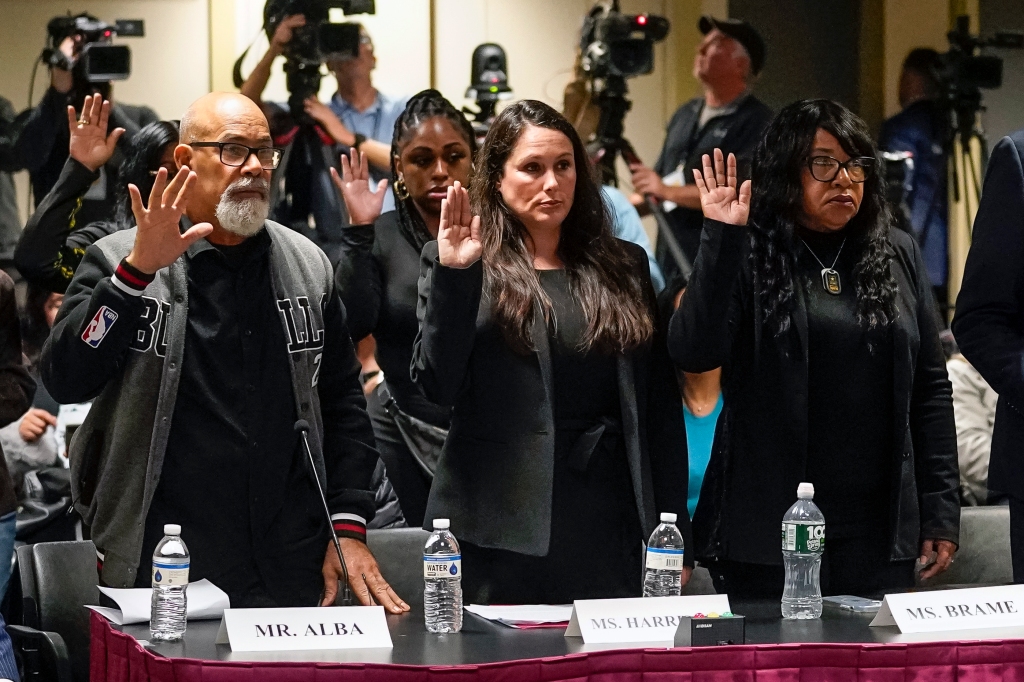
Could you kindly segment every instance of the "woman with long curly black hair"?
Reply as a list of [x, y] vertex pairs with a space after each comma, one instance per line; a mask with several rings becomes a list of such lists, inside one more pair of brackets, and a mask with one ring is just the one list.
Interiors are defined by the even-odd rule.
[[[437, 238], [423, 249], [419, 289], [420, 332], [414, 347], [412, 378], [434, 402], [454, 406], [451, 424], [428, 500], [426, 518], [448, 518], [461, 546], [466, 600], [478, 603], [565, 603], [581, 598], [640, 596], [642, 543], [657, 524], [659, 512], [676, 512], [684, 536], [690, 536], [686, 499], [687, 462], [679, 399], [663, 338], [658, 332], [656, 303], [643, 248], [615, 238], [582, 142], [573, 127], [551, 107], [529, 99], [507, 107], [495, 119], [477, 157], [470, 196], [458, 183], [447, 192]], [[674, 566], [685, 584], [690, 572], [680, 562]]]
[[821, 586], [826, 594], [866, 594], [913, 585], [915, 558], [927, 564], [923, 578], [946, 570], [958, 543], [959, 519], [957, 455], [951, 396], [932, 307], [930, 287], [917, 243], [908, 234], [890, 228], [877, 155], [864, 122], [842, 106], [824, 99], [796, 102], [778, 113], [755, 152], [752, 179], [737, 188], [734, 157], [704, 157], [704, 170], [694, 172], [705, 216], [702, 244], [687, 294], [670, 324], [669, 352], [685, 372], [703, 372], [722, 366], [725, 407], [694, 521], [698, 557], [708, 563], [720, 591], [738, 595], [780, 596], [784, 585], [779, 525], [801, 481], [812, 482], [827, 527]]

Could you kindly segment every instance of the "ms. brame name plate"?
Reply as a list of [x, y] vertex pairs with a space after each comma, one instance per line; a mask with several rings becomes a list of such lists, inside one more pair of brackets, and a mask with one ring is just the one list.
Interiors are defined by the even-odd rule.
[[897, 626], [903, 634], [1008, 627], [1024, 627], [1024, 584], [992, 587], [928, 591], [924, 592], [886, 595], [878, 614], [871, 622], [871, 626]]
[[581, 636], [586, 644], [645, 642], [673, 642], [681, 617], [698, 614], [722, 614], [731, 611], [727, 595], [698, 595], [692, 596], [641, 598], [576, 600], [570, 622], [564, 636]]
[[336, 650], [347, 649], [389, 648], [393, 646], [383, 607], [379, 606], [352, 606], [344, 607], [273, 608], [226, 609], [216, 642], [229, 644], [233, 651]]

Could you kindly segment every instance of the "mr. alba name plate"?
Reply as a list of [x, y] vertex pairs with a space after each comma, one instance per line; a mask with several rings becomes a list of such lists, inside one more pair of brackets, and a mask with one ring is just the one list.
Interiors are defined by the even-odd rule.
[[1024, 585], [1003, 586], [929, 591], [924, 592], [886, 595], [878, 613], [872, 621], [871, 626], [897, 626], [901, 633], [907, 634], [1005, 627], [1024, 627]]
[[247, 652], [299, 650], [328, 650], [389, 648], [393, 646], [383, 606], [350, 606], [344, 607], [273, 608], [225, 609], [216, 643], [229, 644], [233, 652]]
[[637, 642], [673, 642], [682, 616], [706, 615], [721, 615], [731, 611], [727, 595], [693, 596], [576, 600], [570, 621], [564, 635], [568, 637], [582, 637], [585, 644], [626, 643]]

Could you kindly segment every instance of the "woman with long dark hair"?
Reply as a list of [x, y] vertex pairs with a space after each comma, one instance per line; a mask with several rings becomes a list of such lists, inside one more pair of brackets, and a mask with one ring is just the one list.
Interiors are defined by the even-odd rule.
[[659, 512], [677, 512], [684, 536], [690, 536], [685, 497], [687, 469], [681, 414], [666, 397], [676, 391], [668, 358], [657, 332], [657, 309], [645, 253], [640, 247], [615, 239], [582, 142], [572, 126], [552, 108], [537, 101], [522, 101], [505, 108], [494, 120], [476, 160], [470, 196], [458, 182], [446, 192], [437, 239], [423, 247], [419, 288], [419, 333], [413, 353], [412, 377], [430, 399], [453, 408], [451, 424], [427, 503], [426, 520], [448, 518], [461, 544], [466, 600], [479, 603], [565, 603], [577, 598], [639, 596], [641, 584], [641, 544], [656, 526]]
[[737, 187], [734, 157], [704, 156], [704, 172], [694, 172], [706, 221], [702, 244], [688, 291], [670, 324], [669, 351], [685, 372], [704, 372], [722, 366], [725, 409], [694, 520], [697, 556], [708, 564], [719, 590], [734, 595], [779, 596], [784, 588], [779, 525], [801, 481], [811, 482], [827, 524], [821, 586], [826, 594], [866, 594], [913, 586], [915, 558], [930, 564], [921, 575], [928, 578], [946, 569], [957, 547], [959, 526], [958, 469], [951, 396], [921, 251], [911, 236], [891, 228], [881, 183], [881, 165], [865, 124], [843, 106], [823, 99], [797, 102], [778, 113], [755, 152], [752, 180]]
[[370, 190], [367, 158], [354, 149], [351, 158], [342, 156], [342, 177], [332, 170], [333, 177], [344, 198], [352, 224], [342, 230], [341, 255], [335, 276], [348, 316], [349, 331], [356, 341], [372, 334], [376, 342], [376, 358], [386, 380], [368, 387], [367, 404], [378, 448], [398, 496], [404, 516], [411, 526], [422, 525], [433, 471], [449, 426], [451, 408], [433, 403], [410, 381], [409, 370], [413, 345], [418, 329], [416, 310], [420, 254], [424, 244], [437, 238], [442, 202], [450, 185], [468, 182], [476, 146], [474, 131], [462, 113], [436, 90], [425, 90], [412, 97], [395, 124], [391, 154], [392, 184], [396, 210], [381, 214], [387, 180], [381, 180], [375, 193]]

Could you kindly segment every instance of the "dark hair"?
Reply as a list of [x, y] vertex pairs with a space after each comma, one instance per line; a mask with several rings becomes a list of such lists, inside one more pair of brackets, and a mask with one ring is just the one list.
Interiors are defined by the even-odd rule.
[[20, 328], [22, 339], [22, 349], [32, 365], [36, 363], [41, 353], [42, 348], [50, 333], [50, 328], [46, 320], [45, 306], [52, 292], [45, 288], [28, 282], [25, 303], [20, 319]]
[[940, 56], [936, 50], [929, 48], [916, 48], [909, 52], [902, 65], [903, 71], [913, 71], [922, 75], [927, 79], [929, 86], [929, 93], [936, 96], [940, 90], [940, 75], [942, 68], [942, 64]]
[[138, 187], [144, 202], [148, 202], [149, 195], [155, 179], [151, 172], [159, 169], [164, 150], [169, 145], [177, 145], [179, 138], [179, 128], [178, 121], [158, 121], [146, 125], [134, 134], [126, 146], [124, 158], [119, 167], [119, 175], [116, 193], [117, 209], [115, 220], [122, 225], [134, 225], [134, 219], [131, 207], [131, 201], [127, 187], [130, 182]]
[[850, 238], [846, 248], [858, 252], [858, 262], [854, 269], [858, 321], [869, 328], [888, 325], [894, 318], [897, 286], [890, 269], [889, 213], [885, 202], [881, 163], [865, 123], [842, 105], [827, 99], [798, 101], [783, 108], [769, 125], [755, 151], [752, 172], [753, 194], [751, 212], [751, 266], [759, 279], [757, 304], [764, 313], [764, 323], [778, 336], [790, 327], [794, 301], [795, 230], [802, 208], [803, 195], [802, 176], [817, 130], [822, 129], [833, 135], [848, 155], [874, 157], [875, 163], [864, 184], [864, 197], [858, 212], [845, 227]]
[[418, 250], [422, 250], [423, 245], [433, 239], [411, 197], [402, 200], [395, 189], [395, 185], [398, 178], [396, 163], [405, 145], [410, 139], [413, 132], [425, 121], [431, 118], [440, 117], [449, 121], [455, 129], [463, 134], [470, 149], [471, 159], [477, 152], [476, 137], [471, 125], [460, 110], [456, 109], [438, 90], [428, 89], [418, 93], [408, 100], [406, 107], [396, 120], [392, 137], [391, 158], [392, 190], [394, 194], [400, 229], [405, 238]]
[[638, 272], [642, 272], [642, 264], [614, 238], [609, 217], [583, 143], [573, 126], [553, 108], [539, 101], [523, 100], [504, 109], [494, 120], [477, 157], [471, 191], [474, 212], [481, 217], [485, 289], [489, 293], [493, 314], [511, 348], [525, 354], [534, 348], [531, 330], [538, 303], [550, 321], [551, 303], [541, 287], [526, 245], [527, 230], [505, 203], [498, 189], [506, 162], [528, 125], [562, 132], [572, 144], [577, 178], [572, 205], [561, 227], [558, 254], [565, 265], [571, 295], [581, 306], [589, 325], [581, 343], [584, 348], [595, 347], [606, 352], [624, 351], [642, 344], [653, 335], [652, 305]]

